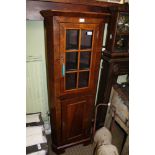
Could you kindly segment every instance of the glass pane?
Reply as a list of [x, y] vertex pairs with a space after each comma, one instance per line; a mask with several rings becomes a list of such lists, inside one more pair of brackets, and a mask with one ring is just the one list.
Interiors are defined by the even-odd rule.
[[77, 74], [78, 73], [66, 73], [66, 90], [73, 89], [77, 88], [76, 87], [77, 75]]
[[78, 54], [78, 52], [66, 52], [66, 71], [71, 70], [76, 70], [77, 68]]
[[81, 49], [90, 49], [92, 46], [92, 39], [93, 31], [91, 30], [82, 30], [81, 35], [82, 35], [81, 42]]
[[78, 87], [80, 88], [84, 87], [88, 87], [89, 77], [89, 72], [87, 71], [85, 72], [80, 72], [79, 75], [79, 80]]
[[80, 52], [80, 69], [86, 69], [90, 68], [90, 62], [91, 56], [91, 52]]
[[67, 30], [66, 33], [66, 48], [67, 50], [72, 49], [78, 49], [79, 35], [79, 30]]
[[117, 33], [129, 33], [129, 18], [128, 14], [124, 14], [122, 13], [119, 15], [117, 29]]

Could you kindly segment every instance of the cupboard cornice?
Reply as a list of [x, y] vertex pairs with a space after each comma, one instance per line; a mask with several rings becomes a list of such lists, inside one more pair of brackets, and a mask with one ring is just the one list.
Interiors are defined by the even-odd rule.
[[[26, 19], [29, 20], [43, 20], [43, 18], [40, 13], [41, 10], [56, 10], [67, 11], [65, 10], [73, 11], [88, 12], [105, 13], [109, 13], [113, 10], [119, 9], [121, 6], [121, 9], [123, 5], [113, 3], [101, 2], [97, 2], [93, 1], [93, 0], [88, 2], [88, 0], [79, 1], [75, 0], [44, 0], [27, 0], [26, 3]], [[111, 9], [112, 7], [113, 9]]]

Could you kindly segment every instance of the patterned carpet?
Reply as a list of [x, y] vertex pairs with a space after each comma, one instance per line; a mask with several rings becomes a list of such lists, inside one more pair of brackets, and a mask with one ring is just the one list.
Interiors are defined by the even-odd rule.
[[[84, 147], [81, 143], [80, 145], [77, 145], [66, 149], [65, 151], [66, 152], [60, 155], [93, 155], [93, 149], [92, 144], [85, 146]], [[50, 147], [51, 145], [50, 146], [51, 142], [50, 137], [48, 137], [49, 149], [49, 155], [56, 155], [52, 150]]]

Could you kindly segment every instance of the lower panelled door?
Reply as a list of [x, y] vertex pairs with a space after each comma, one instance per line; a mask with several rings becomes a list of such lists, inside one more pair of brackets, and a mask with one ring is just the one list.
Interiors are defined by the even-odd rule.
[[64, 143], [69, 143], [83, 139], [89, 138], [90, 136], [91, 127], [91, 123], [93, 112], [93, 106], [92, 97], [90, 96], [86, 96], [84, 97], [69, 99], [65, 100], [61, 102], [62, 110], [62, 138]]

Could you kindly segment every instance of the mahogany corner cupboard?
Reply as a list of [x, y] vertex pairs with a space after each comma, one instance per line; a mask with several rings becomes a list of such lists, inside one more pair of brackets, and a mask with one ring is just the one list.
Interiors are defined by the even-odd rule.
[[46, 41], [47, 48], [46, 53], [47, 70], [48, 84], [48, 92], [51, 124], [52, 128], [52, 147], [55, 152], [59, 153], [63, 152], [65, 148], [81, 143], [86, 144], [90, 142], [91, 138], [91, 129], [94, 112], [95, 103], [95, 99], [98, 77], [99, 66], [100, 64], [101, 52], [102, 40], [104, 25], [108, 20], [109, 15], [108, 13], [82, 12], [77, 12], [57, 11], [47, 10], [45, 11], [41, 11], [41, 13], [44, 18]]

